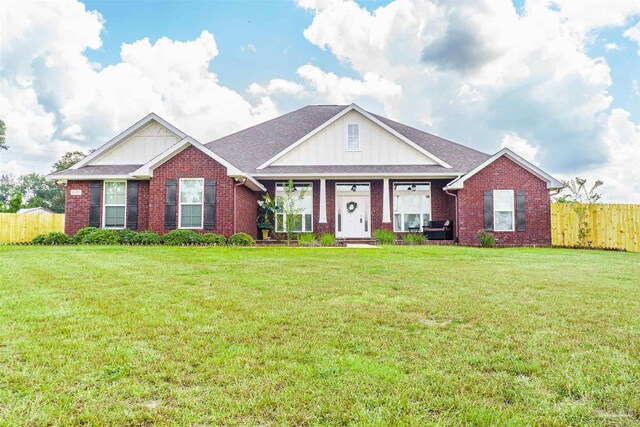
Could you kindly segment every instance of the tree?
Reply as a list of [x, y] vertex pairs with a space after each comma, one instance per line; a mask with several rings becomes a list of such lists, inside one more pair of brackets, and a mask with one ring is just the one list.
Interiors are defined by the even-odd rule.
[[303, 217], [301, 214], [303, 213], [305, 209], [303, 204], [304, 196], [307, 190], [306, 187], [300, 189], [294, 185], [293, 181], [291, 179], [283, 188], [284, 192], [284, 196], [279, 196], [277, 202], [280, 212], [284, 213], [279, 221], [284, 222], [280, 224], [280, 228], [285, 230], [287, 237], [287, 243], [290, 244], [292, 239], [293, 234], [296, 229], [301, 229]]
[[[64, 213], [64, 190], [56, 186], [54, 182], [36, 173], [31, 173], [19, 177], [15, 186], [18, 191], [25, 196], [27, 201], [27, 206], [32, 207], [42, 206], [51, 210], [57, 213]], [[39, 199], [41, 204], [34, 206], [30, 206], [34, 203], [39, 203], [32, 199]]]
[[1, 210], [7, 213], [16, 213], [22, 206], [22, 194], [16, 191], [11, 197], [8, 201], [7, 205]]
[[601, 195], [594, 190], [603, 185], [603, 181], [597, 180], [591, 188], [587, 188], [587, 180], [576, 177], [575, 180], [563, 181], [564, 186], [569, 190], [569, 194], [565, 194], [557, 198], [555, 202], [562, 203], [566, 203], [571, 204], [572, 210], [577, 214], [579, 227], [578, 234], [578, 241], [581, 246], [587, 246], [587, 239], [591, 231], [590, 225], [588, 219], [589, 205], [596, 203], [601, 199]]
[[68, 152], [63, 155], [58, 161], [53, 164], [51, 172], [56, 172], [68, 169], [69, 168], [81, 160], [87, 155], [80, 151], [71, 151], [73, 152]]
[[6, 144], [5, 133], [6, 135], [6, 126], [3, 120], [0, 119], [0, 150], [6, 150], [9, 148]]

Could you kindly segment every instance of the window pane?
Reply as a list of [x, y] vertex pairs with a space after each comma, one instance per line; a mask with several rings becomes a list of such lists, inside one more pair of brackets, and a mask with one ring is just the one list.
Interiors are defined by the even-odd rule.
[[405, 195], [401, 197], [402, 201], [401, 208], [404, 213], [420, 213], [421, 209], [420, 208], [420, 196], [416, 195]]
[[400, 214], [394, 214], [394, 227], [395, 231], [402, 231], [402, 227], [401, 220], [402, 215]]
[[292, 215], [293, 221], [292, 219], [293, 224], [292, 231], [298, 232], [302, 231], [302, 215], [300, 214], [296, 214], [298, 215]]
[[117, 206], [106, 206], [105, 209], [105, 227], [124, 227], [125, 223], [125, 207]]
[[202, 203], [203, 199], [203, 181], [199, 179], [195, 180], [181, 180], [180, 185], [180, 203]]
[[514, 194], [512, 190], [497, 190], [493, 192], [494, 198], [494, 211], [512, 211], [514, 204]]
[[412, 231], [419, 230], [420, 224], [420, 215], [418, 214], [405, 214], [404, 217], [404, 231]]
[[126, 188], [126, 182], [113, 182], [105, 181], [105, 204], [125, 204], [126, 196], [125, 192]]
[[308, 214], [306, 214], [305, 217], [305, 231], [312, 231], [312, 215]]
[[428, 214], [423, 214], [423, 224], [424, 226], [428, 226], [430, 221], [430, 215]]
[[181, 227], [191, 227], [198, 228], [202, 227], [202, 205], [182, 205], [181, 210]]
[[511, 231], [513, 228], [513, 215], [512, 211], [495, 211], [495, 222], [494, 229], [497, 231]]
[[276, 216], [276, 231], [279, 232], [286, 231], [284, 230], [285, 226], [284, 219], [284, 214], [280, 213], [277, 213]]
[[347, 144], [348, 148], [353, 149], [357, 149], [359, 145], [359, 126], [356, 124], [349, 124], [348, 127], [348, 142]]

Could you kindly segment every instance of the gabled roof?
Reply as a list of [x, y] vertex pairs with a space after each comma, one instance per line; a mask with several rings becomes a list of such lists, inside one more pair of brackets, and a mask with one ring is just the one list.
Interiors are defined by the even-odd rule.
[[179, 137], [184, 139], [187, 135], [183, 132], [171, 124], [154, 113], [150, 113], [137, 122], [97, 149], [88, 155], [83, 159], [71, 167], [70, 169], [78, 169], [84, 166], [94, 159], [98, 157], [145, 126], [152, 121], [156, 121]]
[[190, 136], [186, 136], [168, 149], [135, 170], [131, 172], [131, 176], [139, 178], [147, 178], [153, 176], [153, 170], [190, 146], [194, 147], [201, 151], [222, 165], [227, 168], [227, 175], [234, 177], [240, 177], [249, 180], [251, 188], [255, 190], [266, 191], [265, 187], [252, 177], [244, 173], [239, 169], [206, 147]]
[[[267, 175], [274, 166], [264, 166], [265, 163], [331, 120], [353, 106], [345, 105], [311, 105], [205, 144], [212, 150], [250, 174], [257, 176]], [[450, 168], [441, 165], [433, 165], [435, 172], [448, 173], [452, 176], [465, 173], [491, 156], [470, 148], [360, 109], [360, 110], [390, 129], [394, 135], [399, 135], [448, 165]], [[403, 166], [405, 173], [425, 173], [421, 165], [411, 166]], [[354, 172], [362, 167], [355, 165], [347, 168], [352, 168]], [[290, 166], [295, 169], [300, 167]]]
[[94, 179], [98, 177], [101, 179], [131, 179], [131, 173], [143, 165], [88, 165], [75, 169], [72, 168], [52, 173], [46, 176], [46, 178], [63, 180], [66, 179]]
[[495, 154], [463, 176], [460, 177], [449, 183], [445, 188], [445, 190], [456, 190], [464, 188], [464, 182], [491, 164], [499, 158], [505, 156], [547, 183], [547, 189], [557, 189], [565, 187], [562, 183], [512, 151], [507, 148], [503, 148]]
[[356, 111], [366, 118], [370, 120], [390, 133], [420, 153], [429, 158], [441, 166], [447, 168], [451, 168], [451, 166], [401, 134], [391, 127], [386, 124], [370, 113], [364, 110], [355, 104], [352, 104], [347, 107], [331, 118], [283, 150], [256, 168], [263, 169], [271, 164], [324, 129], [347, 114], [352, 111]]

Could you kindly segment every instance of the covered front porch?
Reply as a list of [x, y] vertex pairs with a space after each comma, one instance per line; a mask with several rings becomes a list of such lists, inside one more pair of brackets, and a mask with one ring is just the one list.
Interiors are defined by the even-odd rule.
[[[435, 227], [442, 228], [442, 224], [448, 221], [446, 234], [438, 233], [429, 235], [429, 240], [453, 240], [455, 235], [455, 197], [445, 192], [442, 188], [452, 179], [439, 177], [425, 177], [345, 178], [336, 177], [313, 179], [298, 177], [292, 180], [296, 188], [304, 191], [304, 201], [300, 203], [304, 208], [300, 226], [296, 233], [333, 233], [338, 240], [347, 240], [372, 241], [375, 237], [375, 230], [382, 229], [392, 231], [400, 236], [404, 233], [422, 233]], [[271, 196], [278, 197], [288, 179], [261, 181]], [[276, 224], [276, 233], [286, 232]]]

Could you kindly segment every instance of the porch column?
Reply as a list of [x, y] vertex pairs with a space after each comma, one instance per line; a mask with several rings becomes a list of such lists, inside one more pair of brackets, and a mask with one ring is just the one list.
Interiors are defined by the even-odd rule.
[[326, 180], [321, 178], [320, 182], [320, 186], [319, 217], [319, 223], [327, 223], [326, 204]]
[[385, 223], [391, 223], [390, 208], [390, 204], [389, 183], [389, 179], [384, 177], [383, 182], [383, 208], [382, 217], [383, 215], [382, 222]]

